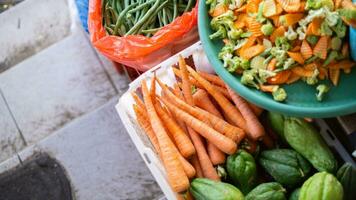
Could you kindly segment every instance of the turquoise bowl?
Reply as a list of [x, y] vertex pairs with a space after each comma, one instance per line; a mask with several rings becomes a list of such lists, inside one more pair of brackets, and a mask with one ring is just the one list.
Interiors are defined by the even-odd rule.
[[[315, 86], [310, 86], [301, 81], [299, 81], [293, 84], [283, 86], [283, 87], [289, 95], [285, 102], [278, 102], [274, 101], [271, 95], [259, 91], [245, 86], [240, 83], [240, 76], [231, 74], [223, 67], [223, 63], [219, 60], [217, 56], [223, 45], [222, 41], [209, 39], [209, 35], [213, 32], [210, 27], [211, 18], [208, 14], [207, 7], [204, 0], [199, 1], [198, 21], [199, 35], [204, 49], [211, 64], [216, 72], [230, 87], [247, 100], [255, 104], [268, 110], [291, 116], [305, 117], [322, 118], [332, 117], [344, 115], [356, 112], [356, 71], [354, 68], [351, 74], [346, 74], [342, 73], [338, 87], [331, 87], [330, 91], [322, 102], [316, 101], [316, 91]], [[353, 38], [351, 40], [352, 44], [349, 46], [355, 46]], [[325, 84], [331, 85], [330, 81], [324, 81]]]

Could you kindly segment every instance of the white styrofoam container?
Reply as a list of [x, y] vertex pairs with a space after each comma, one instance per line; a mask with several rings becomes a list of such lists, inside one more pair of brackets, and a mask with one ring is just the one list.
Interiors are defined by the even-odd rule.
[[[133, 108], [134, 101], [130, 93], [140, 87], [141, 81], [146, 79], [148, 84], [150, 84], [150, 79], [155, 71], [157, 77], [159, 78], [168, 85], [172, 86], [176, 81], [175, 76], [172, 70], [171, 66], [178, 63], [178, 55], [182, 55], [184, 57], [192, 56], [195, 64], [196, 68], [203, 71], [210, 72], [209, 66], [206, 65], [207, 59], [204, 53], [202, 53], [202, 46], [200, 42], [198, 42], [175, 55], [143, 74], [130, 84], [127, 92], [122, 95], [116, 107], [116, 109], [127, 131], [147, 166], [150, 170], [168, 200], [177, 200], [177, 194], [170, 187], [166, 178], [166, 175], [164, 167], [145, 133], [142, 131], [137, 123]], [[330, 147], [335, 150], [343, 161], [355, 164], [352, 159], [338, 139], [334, 135], [324, 120], [320, 119], [315, 121], [320, 129], [320, 134]], [[161, 93], [159, 86], [156, 90], [157, 94]]]
[[[155, 72], [157, 77], [159, 78], [168, 85], [172, 86], [176, 81], [175, 76], [172, 70], [171, 66], [178, 62], [178, 55], [185, 57], [193, 56], [193, 60], [196, 54], [201, 54], [202, 48], [201, 43], [197, 42], [191, 46], [166, 60], [160, 64], [153, 68], [143, 74], [130, 84], [127, 92], [122, 95], [120, 99], [118, 104], [116, 105], [116, 109], [127, 131], [147, 166], [150, 170], [164, 194], [168, 200], [173, 200], [177, 199], [177, 193], [174, 192], [169, 185], [166, 176], [165, 170], [162, 163], [159, 158], [145, 133], [141, 130], [138, 124], [137, 125], [135, 114], [132, 105], [135, 103], [130, 93], [140, 87], [141, 81], [145, 79], [148, 80], [153, 76], [153, 72]], [[156, 92], [159, 94], [160, 92], [160, 88], [157, 88]], [[205, 62], [201, 62], [196, 62], [196, 64]], [[147, 84], [150, 84], [150, 81], [147, 81]]]

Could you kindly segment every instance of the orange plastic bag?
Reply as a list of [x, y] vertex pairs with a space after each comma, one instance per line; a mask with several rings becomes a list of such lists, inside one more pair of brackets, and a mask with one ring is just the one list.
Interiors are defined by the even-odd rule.
[[140, 71], [145, 71], [156, 65], [192, 44], [198, 40], [198, 32], [196, 27], [197, 23], [198, 1], [193, 9], [189, 12], [185, 13], [181, 16], [176, 18], [173, 22], [163, 27], [150, 38], [140, 35], [130, 35], [123, 37], [107, 35], [102, 23], [102, 0], [90, 0], [89, 4], [88, 19], [88, 27], [90, 35], [90, 39], [94, 47], [100, 51], [105, 56], [114, 61], [134, 68]]

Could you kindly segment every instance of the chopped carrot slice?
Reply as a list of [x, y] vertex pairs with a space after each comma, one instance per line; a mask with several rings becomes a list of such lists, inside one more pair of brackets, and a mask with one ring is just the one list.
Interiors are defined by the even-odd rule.
[[299, 45], [295, 46], [289, 51], [294, 52], [299, 52], [301, 50], [301, 46]]
[[263, 15], [266, 17], [270, 17], [276, 15], [277, 11], [277, 7], [275, 1], [273, 0], [265, 0], [264, 2], [263, 11]]
[[247, 19], [247, 24], [249, 32], [251, 32], [253, 36], [258, 37], [258, 36], [262, 36], [263, 34], [261, 30], [262, 24], [258, 22], [257, 22], [255, 18], [250, 18], [252, 17], [248, 18]]
[[275, 58], [271, 59], [272, 60], [268, 63], [267, 67], [267, 70], [271, 71], [275, 70], [277, 61], [276, 58]]
[[218, 4], [215, 8], [210, 14], [212, 17], [216, 17], [223, 14], [228, 11], [228, 7], [224, 4]]
[[336, 86], [338, 84], [340, 75], [340, 69], [329, 69], [329, 76], [332, 83]]
[[249, 13], [256, 13], [258, 12], [259, 4], [262, 1], [260, 0], [249, 0], [246, 5], [246, 12]]
[[276, 15], [269, 18], [272, 20], [272, 21], [275, 27], [280, 27], [281, 25], [279, 18], [281, 16], [278, 15]]
[[313, 51], [313, 55], [315, 55], [322, 59], [326, 59], [327, 57], [328, 39], [329, 41], [328, 37], [330, 36], [321, 36], [314, 48]]
[[299, 12], [297, 13], [301, 12], [305, 12], [306, 1], [302, 1], [301, 0], [300, 5], [299, 9], [295, 12]]
[[330, 69], [348, 69], [354, 67], [356, 64], [356, 63], [349, 60], [343, 60], [337, 63], [332, 64], [327, 67]]
[[262, 53], [265, 49], [266, 48], [262, 45], [256, 45], [251, 47], [250, 47], [246, 49], [243, 49], [240, 53], [240, 55], [241, 57], [246, 59], [249, 60], [253, 57], [258, 55]]
[[274, 43], [277, 38], [277, 37], [281, 37], [285, 35], [283, 34], [287, 31], [286, 30], [284, 26], [281, 26], [279, 27], [273, 31], [272, 35], [270, 36], [270, 40]]
[[304, 16], [304, 14], [302, 13], [290, 13], [280, 16], [284, 18], [284, 23], [282, 23], [286, 26], [292, 26], [300, 21]]
[[303, 57], [303, 58], [307, 59], [311, 57], [312, 57], [313, 53], [313, 51], [309, 44], [306, 40], [303, 40], [300, 51]]
[[285, 71], [278, 72], [276, 75], [276, 76], [268, 78], [267, 81], [270, 84], [278, 84], [276, 85], [287, 83], [285, 82], [289, 79], [289, 75], [290, 76], [292, 72], [289, 70], [283, 70]]
[[314, 63], [311, 63], [304, 65], [304, 67], [306, 70], [310, 70], [313, 71], [319, 67], [319, 65], [317, 63], [313, 62]]
[[293, 83], [297, 81], [302, 77], [292, 72], [290, 76], [289, 75], [289, 79], [285, 82], [288, 84], [289, 84]]
[[261, 91], [266, 92], [270, 92], [271, 93], [275, 90], [276, 90], [277, 87], [278, 89], [278, 85], [259, 85]]
[[281, 4], [282, 8], [287, 12], [297, 12], [299, 10], [301, 3], [300, 5], [300, 0], [277, 0], [277, 2]]
[[276, 6], [276, 15], [280, 15], [283, 11], [283, 9], [280, 3], [277, 3]]
[[297, 52], [287, 52], [289, 56], [290, 57], [294, 60], [300, 64], [304, 64], [304, 59], [301, 53]]
[[341, 2], [342, 4], [343, 0], [334, 0], [335, 9], [337, 9], [341, 7]]
[[234, 11], [236, 15], [237, 14], [243, 12], [243, 13], [246, 12], [246, 6], [247, 8], [246, 4], [242, 6]]
[[295, 67], [291, 69], [293, 73], [294, 73], [302, 77], [309, 77], [313, 76], [314, 72], [313, 70], [308, 70], [303, 67], [297, 66], [299, 67]]
[[328, 72], [326, 68], [322, 67], [318, 67], [319, 73], [318, 78], [322, 80], [323, 80], [328, 77]]
[[236, 53], [239, 55], [243, 50], [248, 48], [254, 45], [256, 41], [256, 37], [249, 37], [246, 43], [238, 50], [237, 51]]
[[320, 30], [321, 25], [323, 21], [323, 19], [321, 18], [316, 18], [308, 25], [306, 33], [308, 35], [315, 35], [319, 36], [321, 35]]

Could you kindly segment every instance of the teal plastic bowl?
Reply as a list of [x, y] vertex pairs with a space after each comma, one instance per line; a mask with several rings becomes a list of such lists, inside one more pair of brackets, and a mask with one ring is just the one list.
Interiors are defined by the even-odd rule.
[[[198, 19], [198, 24], [200, 39], [209, 60], [217, 74], [233, 89], [244, 98], [253, 103], [268, 110], [291, 116], [322, 118], [332, 117], [344, 115], [356, 112], [356, 71], [354, 68], [351, 74], [347, 74], [341, 73], [341, 75], [338, 87], [331, 87], [331, 89], [322, 102], [318, 102], [316, 99], [316, 91], [315, 86], [310, 86], [300, 81], [290, 85], [282, 86], [288, 94], [288, 97], [284, 103], [274, 101], [271, 95], [259, 91], [245, 86], [240, 83], [240, 76], [231, 74], [223, 67], [223, 63], [219, 60], [217, 56], [223, 45], [222, 41], [218, 40], [210, 40], [209, 35], [213, 32], [210, 27], [210, 23], [211, 19], [208, 14], [207, 7], [204, 0], [200, 0], [199, 4]], [[331, 85], [331, 84], [328, 80], [324, 83]]]

